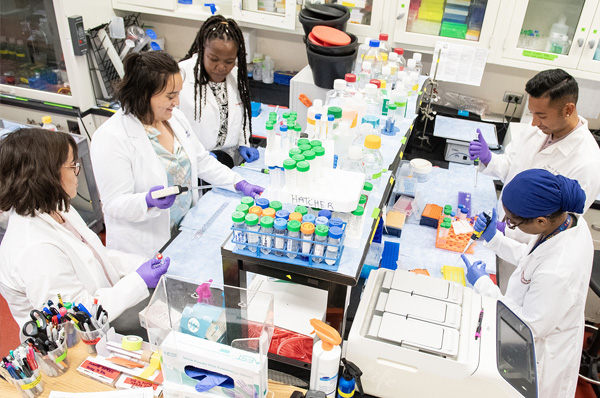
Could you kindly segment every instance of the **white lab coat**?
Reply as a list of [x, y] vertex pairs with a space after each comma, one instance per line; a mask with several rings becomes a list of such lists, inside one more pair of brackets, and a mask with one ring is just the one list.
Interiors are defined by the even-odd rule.
[[[194, 117], [195, 112], [194, 89], [195, 82], [193, 69], [199, 55], [195, 54], [191, 58], [179, 63], [180, 68], [185, 72], [185, 78], [180, 96], [180, 103], [179, 108], [189, 121], [195, 134], [206, 150], [212, 151], [215, 147], [220, 126], [220, 116], [218, 103], [211, 89], [206, 86], [206, 97], [201, 100], [202, 116], [200, 121], [196, 121]], [[237, 84], [237, 67], [234, 67], [226, 78], [228, 99], [228, 133], [223, 147], [218, 149], [225, 151], [235, 160], [236, 153], [239, 146], [249, 146], [249, 125], [252, 120], [247, 120], [246, 131], [246, 140], [243, 133], [243, 124], [244, 106], [241, 100]]]
[[502, 258], [518, 266], [508, 281], [506, 293], [503, 297], [498, 287], [487, 277], [481, 277], [474, 286], [479, 293], [502, 301], [531, 328], [534, 337], [536, 353], [539, 397], [573, 397], [575, 393], [584, 334], [584, 309], [592, 267], [594, 250], [591, 236], [587, 224], [581, 216], [577, 216], [577, 225], [553, 237], [539, 246], [536, 250], [528, 254], [540, 235], [531, 236], [527, 244], [521, 243], [497, 233], [491, 241], [483, 244], [488, 248], [494, 251]]
[[40, 309], [50, 299], [56, 302], [58, 292], [65, 301], [82, 302], [89, 310], [93, 302], [93, 298], [97, 298], [109, 315], [109, 320], [114, 319], [126, 310], [148, 297], [149, 291], [144, 281], [135, 270], [146, 260], [137, 255], [106, 249], [96, 234], [90, 230], [75, 209], [71, 207], [69, 212], [60, 213], [73, 227], [96, 251], [103, 261], [104, 267], [97, 261], [89, 247], [63, 226], [55, 221], [48, 213], [38, 213], [33, 217], [11, 214], [8, 229], [0, 247], [0, 292], [7, 301], [13, 316], [20, 327], [29, 320], [29, 312], [34, 309]]
[[[91, 145], [91, 156], [95, 177], [103, 206], [107, 247], [151, 257], [170, 239], [170, 209], [148, 208], [145, 197], [151, 187], [159, 185], [168, 186], [167, 174], [147, 135], [142, 123], [134, 116], [119, 110], [94, 133]], [[235, 184], [243, 179], [211, 156], [193, 134], [188, 122], [179, 109], [175, 109], [169, 122], [175, 135], [190, 159], [191, 163], [192, 184], [196, 185], [199, 177], [212, 184], [225, 185], [227, 189], [235, 190]], [[198, 197], [198, 190], [192, 190], [192, 203], [196, 204]]]
[[[540, 151], [548, 136], [536, 127], [530, 126], [508, 144], [503, 154], [493, 154], [492, 158], [487, 167], [481, 162], [480, 169], [483, 173], [500, 179], [505, 185], [509, 182], [519, 173], [525, 170], [538, 168], [547, 170], [556, 175], [561, 175], [579, 182], [586, 195], [586, 199], [584, 213], [588, 209], [600, 193], [600, 179], [597, 174], [600, 169], [600, 149], [589, 129], [587, 120], [581, 117], [582, 125], [562, 140]], [[504, 213], [500, 198], [498, 208], [498, 219], [502, 220]]]

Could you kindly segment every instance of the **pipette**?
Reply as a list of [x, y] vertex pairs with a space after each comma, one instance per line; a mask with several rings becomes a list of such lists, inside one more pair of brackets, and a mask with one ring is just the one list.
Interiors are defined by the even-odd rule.
[[475, 180], [474, 187], [477, 187], [478, 174], [479, 162], [480, 162], [478, 157], [474, 160], [475, 172]]
[[472, 244], [481, 237], [482, 234], [489, 225], [490, 225], [492, 218], [489, 214], [484, 212], [483, 216], [486, 220], [486, 224], [485, 228], [481, 231], [477, 232], [478, 231], [474, 231], [469, 241], [462, 252], [456, 263], [457, 265], [461, 259], [462, 255], [464, 255]]
[[229, 184], [221, 184], [219, 185], [208, 185], [187, 187], [178, 185], [168, 187], [158, 190], [152, 192], [150, 196], [154, 199], [158, 199], [163, 198], [167, 196], [174, 195], [178, 195], [191, 190], [203, 189], [214, 188], [229, 186]]
[[243, 163], [238, 166], [240, 167], [244, 167], [245, 169], [254, 171], [265, 174], [269, 174], [269, 170], [270, 169], [266, 168], [249, 167], [246, 163]]

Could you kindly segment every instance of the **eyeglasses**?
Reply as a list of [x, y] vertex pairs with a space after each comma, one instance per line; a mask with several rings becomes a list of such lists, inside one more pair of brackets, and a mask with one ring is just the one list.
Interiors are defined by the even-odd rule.
[[78, 176], [80, 172], [81, 168], [81, 167], [80, 163], [76, 163], [75, 165], [71, 166], [64, 166], [62, 167], [69, 168], [73, 168], [76, 176]]
[[528, 221], [528, 219], [525, 219], [520, 222], [513, 224], [512, 223], [509, 218], [505, 215], [503, 219], [503, 222], [505, 222], [507, 227], [512, 230], [514, 230], [514, 229]]

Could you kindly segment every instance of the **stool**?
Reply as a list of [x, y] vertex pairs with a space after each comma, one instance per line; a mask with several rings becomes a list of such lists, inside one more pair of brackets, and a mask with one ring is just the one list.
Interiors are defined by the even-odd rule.
[[[599, 375], [600, 369], [600, 332], [598, 327], [586, 324], [586, 329], [593, 330], [593, 335], [587, 340], [591, 343], [588, 348], [583, 350], [580, 365], [580, 370], [579, 377], [584, 380], [590, 383], [597, 397], [600, 397], [600, 379]], [[596, 250], [594, 253], [593, 268], [589, 285], [590, 287], [596, 295], [600, 296], [600, 250]]]

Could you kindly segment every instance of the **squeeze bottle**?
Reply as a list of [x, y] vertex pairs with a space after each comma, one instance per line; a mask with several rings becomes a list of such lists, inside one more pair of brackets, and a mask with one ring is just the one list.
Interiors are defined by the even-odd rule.
[[341, 354], [341, 347], [340, 349], [341, 338], [339, 334], [334, 328], [315, 318], [309, 321], [314, 328], [314, 332], [321, 339], [315, 343], [313, 347], [310, 380], [310, 389], [324, 392], [328, 398], [335, 398]]
[[57, 131], [57, 127], [52, 123], [52, 120], [50, 116], [45, 116], [43, 117], [42, 118], [42, 124], [43, 122], [42, 128], [51, 131]]

